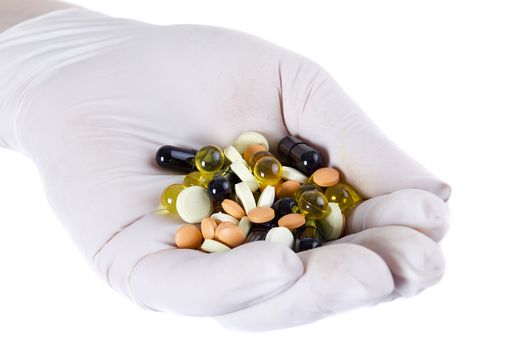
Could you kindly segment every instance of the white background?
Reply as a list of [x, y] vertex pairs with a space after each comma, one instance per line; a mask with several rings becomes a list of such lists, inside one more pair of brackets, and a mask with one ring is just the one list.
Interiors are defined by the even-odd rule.
[[525, 94], [525, 14], [518, 1], [394, 1], [215, 1], [156, 1], [76, 0], [77, 4], [116, 16], [128, 17], [160, 24], [193, 23], [217, 25], [249, 32], [306, 55], [325, 66], [360, 106], [401, 146], [426, 166], [452, 185], [452, 227], [442, 244], [447, 261], [447, 272], [441, 283], [412, 298], [348, 312], [306, 326], [267, 333], [241, 333], [225, 330], [212, 319], [187, 317], [143, 311], [106, 286], [87, 266], [48, 206], [35, 168], [30, 160], [11, 151], [0, 149], [0, 349], [61, 348], [88, 349], [182, 349], [195, 348], [266, 349], [278, 347], [317, 349], [353, 348], [358, 349], [439, 349], [455, 347], [516, 349], [525, 347], [523, 317], [525, 313], [524, 204]]

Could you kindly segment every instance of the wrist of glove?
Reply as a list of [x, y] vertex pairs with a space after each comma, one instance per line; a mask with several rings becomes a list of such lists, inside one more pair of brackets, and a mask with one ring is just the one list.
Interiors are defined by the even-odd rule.
[[[212, 316], [225, 326], [249, 331], [291, 327], [355, 308], [416, 294], [440, 280], [445, 265], [439, 242], [448, 230], [450, 186], [433, 175], [388, 139], [322, 67], [306, 58], [254, 36], [227, 29], [194, 25], [159, 26], [126, 19], [114, 18], [93, 11], [77, 8], [56, 11], [16, 25], [0, 34], [0, 78], [7, 83], [0, 93], [0, 144], [26, 155], [36, 163], [50, 204], [79, 249], [96, 273], [115, 289], [146, 309], [198, 316]], [[296, 254], [288, 248], [262, 241], [242, 245], [226, 253], [209, 254], [174, 247], [173, 234], [182, 223], [158, 209], [161, 190], [173, 183], [182, 183], [183, 175], [156, 168], [153, 156], [160, 145], [169, 144], [196, 149], [206, 144], [229, 145], [239, 133], [249, 130], [261, 132], [274, 147], [283, 136], [296, 135], [321, 151], [329, 166], [340, 168], [347, 181], [367, 199], [346, 218], [348, 236], [315, 249]]]

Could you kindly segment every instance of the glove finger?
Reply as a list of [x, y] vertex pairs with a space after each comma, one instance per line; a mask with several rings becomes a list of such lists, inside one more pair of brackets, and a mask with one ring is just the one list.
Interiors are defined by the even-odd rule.
[[370, 250], [361, 246], [352, 244], [338, 244], [318, 248], [298, 253], [305, 266], [305, 273], [291, 287], [280, 294], [268, 300], [236, 312], [216, 317], [217, 321], [225, 327], [242, 331], [265, 331], [275, 329], [291, 327], [315, 321], [332, 314], [342, 312], [360, 306], [372, 305], [391, 294], [393, 290], [393, 280], [391, 274], [383, 260], [376, 254]]
[[437, 283], [443, 276], [445, 269], [445, 261], [440, 246], [430, 238], [413, 229], [401, 226], [386, 226], [373, 228], [325, 243], [326, 246], [352, 243], [366, 247], [381, 256], [391, 270], [395, 283], [395, 291], [402, 296], [412, 296]]
[[282, 60], [280, 69], [282, 89], [284, 121], [290, 134], [298, 136], [306, 142], [319, 149], [329, 165], [339, 169], [346, 177], [346, 181], [352, 185], [363, 195], [368, 198], [406, 188], [418, 188], [435, 194], [446, 201], [450, 195], [450, 186], [437, 178], [389, 139], [366, 115], [325, 70], [315, 63], [301, 56], [289, 54]]
[[232, 312], [274, 296], [288, 287], [303, 274], [303, 264], [296, 254], [289, 248], [269, 242], [261, 241], [243, 245], [224, 253], [206, 253], [196, 250], [174, 248], [173, 235], [182, 222], [174, 220], [173, 214], [152, 213], [146, 215], [121, 231], [109, 241], [95, 257], [95, 263], [100, 273], [114, 289], [124, 293], [142, 307], [149, 309], [190, 315], [207, 316]]
[[392, 193], [375, 197], [365, 201], [356, 207], [347, 218], [347, 232], [354, 233], [362, 231], [371, 228], [383, 226], [396, 225], [410, 227], [426, 235], [435, 241], [440, 241], [446, 233], [449, 227], [449, 216], [450, 216], [448, 204], [435, 195], [429, 192], [417, 189], [403, 189]]

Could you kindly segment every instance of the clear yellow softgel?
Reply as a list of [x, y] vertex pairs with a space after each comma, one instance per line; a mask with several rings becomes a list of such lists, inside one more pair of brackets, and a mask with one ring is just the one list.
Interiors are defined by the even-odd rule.
[[315, 189], [305, 191], [299, 195], [297, 200], [299, 211], [308, 219], [313, 219], [317, 220], [323, 218], [328, 215], [332, 211], [328, 205], [328, 201], [324, 194], [320, 190]]
[[255, 177], [259, 183], [266, 186], [270, 185], [272, 186], [276, 184], [281, 180], [283, 171], [282, 166], [278, 159], [272, 156], [266, 156], [259, 159], [255, 164], [253, 169], [253, 173]]
[[221, 148], [215, 145], [207, 145], [200, 149], [195, 156], [195, 164], [199, 172], [205, 173], [212, 174], [220, 170], [223, 166], [225, 161], [225, 157], [223, 152]]
[[348, 185], [343, 183], [339, 183], [339, 184], [329, 187], [325, 190], [325, 195], [328, 201], [338, 203], [339, 207], [343, 213], [347, 213], [361, 202], [362, 198], [353, 188]]
[[173, 213], [177, 214], [176, 205], [176, 201], [179, 194], [186, 186], [185, 186], [181, 184], [173, 184], [169, 186], [163, 191], [163, 192], [161, 196], [161, 201], [162, 207], [172, 213]]
[[212, 176], [198, 171], [194, 171], [186, 175], [183, 181], [183, 185], [187, 187], [192, 186], [200, 186], [204, 188], [207, 188], [207, 186]]

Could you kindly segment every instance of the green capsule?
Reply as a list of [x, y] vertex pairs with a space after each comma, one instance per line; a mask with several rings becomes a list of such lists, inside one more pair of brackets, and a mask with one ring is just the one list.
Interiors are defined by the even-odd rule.
[[203, 173], [212, 174], [220, 170], [223, 166], [225, 162], [225, 157], [223, 152], [221, 148], [215, 145], [207, 145], [199, 150], [195, 156], [195, 164], [198, 170]]
[[337, 203], [342, 212], [346, 214], [363, 200], [361, 196], [351, 187], [348, 184], [340, 183], [339, 184], [329, 187], [325, 190], [325, 195], [328, 201]]
[[161, 196], [161, 201], [162, 207], [172, 213], [177, 214], [176, 205], [176, 201], [179, 194], [186, 187], [182, 184], [173, 184], [165, 188]]

